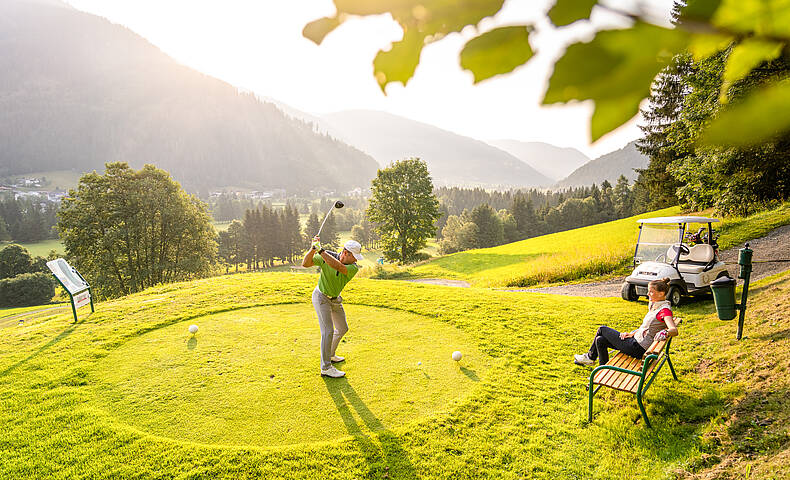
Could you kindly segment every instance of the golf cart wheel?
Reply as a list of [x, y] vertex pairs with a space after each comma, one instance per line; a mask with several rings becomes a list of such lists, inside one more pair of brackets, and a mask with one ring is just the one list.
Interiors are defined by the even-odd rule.
[[679, 305], [681, 301], [682, 296], [681, 292], [679, 288], [675, 286], [670, 286], [666, 297], [670, 302], [673, 307]]
[[639, 298], [636, 292], [635, 286], [626, 282], [624, 282], [621, 289], [621, 296], [623, 300], [630, 301], [635, 301]]

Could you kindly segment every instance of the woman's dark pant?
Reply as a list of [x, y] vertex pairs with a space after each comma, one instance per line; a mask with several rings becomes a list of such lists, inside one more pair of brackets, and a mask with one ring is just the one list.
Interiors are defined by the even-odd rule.
[[588, 353], [589, 358], [593, 360], [598, 359], [601, 366], [609, 362], [608, 348], [612, 348], [625, 353], [636, 358], [642, 358], [646, 350], [633, 338], [620, 339], [620, 332], [607, 326], [600, 326], [597, 331], [594, 339]]

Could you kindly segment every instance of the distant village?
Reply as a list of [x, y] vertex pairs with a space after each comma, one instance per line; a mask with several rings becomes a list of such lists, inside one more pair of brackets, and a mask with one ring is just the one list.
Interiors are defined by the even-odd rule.
[[13, 195], [15, 200], [22, 199], [36, 199], [47, 200], [58, 203], [66, 196], [67, 192], [63, 190], [59, 189], [49, 191], [43, 189], [43, 185], [47, 182], [44, 178], [22, 178], [10, 182], [0, 183], [0, 196], [4, 194]]

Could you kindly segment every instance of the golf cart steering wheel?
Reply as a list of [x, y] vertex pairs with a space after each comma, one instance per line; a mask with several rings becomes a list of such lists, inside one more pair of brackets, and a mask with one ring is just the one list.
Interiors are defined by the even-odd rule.
[[655, 260], [657, 262], [665, 262], [666, 260], [666, 254], [664, 253], [662, 253], [658, 255]]
[[[690, 253], [690, 250], [688, 246], [684, 244], [680, 243], [679, 246], [680, 254], [686, 254], [686, 255]], [[678, 246], [677, 245], [673, 247], [673, 248]]]

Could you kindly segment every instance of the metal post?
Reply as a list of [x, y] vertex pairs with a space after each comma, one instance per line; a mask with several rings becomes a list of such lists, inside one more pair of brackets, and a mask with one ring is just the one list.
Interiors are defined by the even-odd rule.
[[752, 257], [753, 251], [749, 248], [749, 244], [747, 242], [744, 248], [739, 251], [739, 264], [740, 268], [739, 277], [744, 280], [742, 292], [741, 303], [735, 307], [740, 310], [737, 332], [737, 339], [741, 341], [745, 316], [746, 306], [748, 294], [748, 290], [750, 279], [750, 274], [752, 270]]

